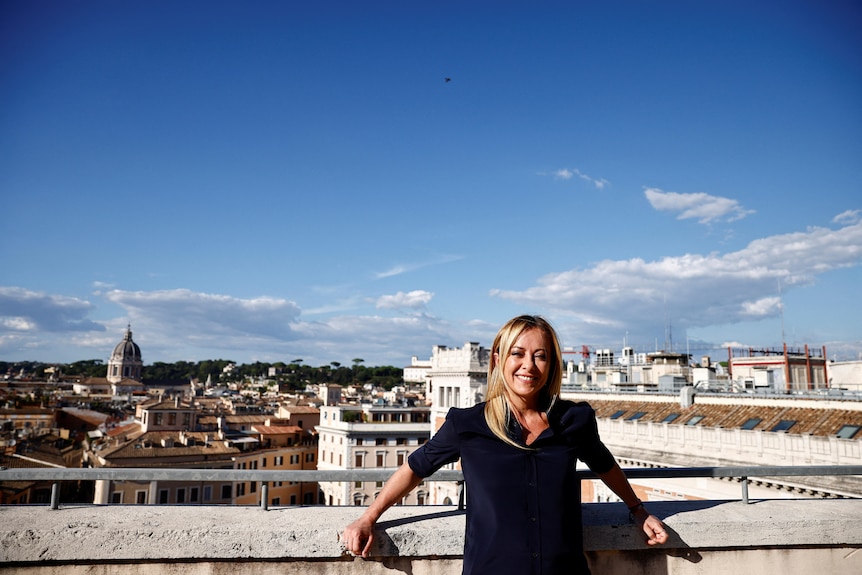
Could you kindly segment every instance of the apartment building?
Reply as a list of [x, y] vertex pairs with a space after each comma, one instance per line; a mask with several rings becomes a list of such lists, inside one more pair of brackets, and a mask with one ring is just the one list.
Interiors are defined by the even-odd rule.
[[[308, 429], [293, 425], [253, 425], [251, 431], [252, 436], [257, 439], [261, 448], [234, 456], [234, 469], [286, 470], [310, 470], [317, 469], [318, 434], [314, 428]], [[304, 482], [275, 480], [267, 483], [267, 506], [292, 505], [311, 505], [319, 502], [317, 482]], [[235, 504], [260, 505], [263, 492], [256, 481], [236, 482], [234, 489], [234, 500]]]
[[[380, 405], [365, 404], [326, 406], [320, 408], [319, 440], [318, 449], [319, 456], [318, 469], [394, 469], [403, 464], [411, 453], [428, 440], [431, 432], [430, 409], [426, 406]], [[367, 505], [377, 497], [384, 481], [355, 481], [351, 482], [321, 482], [320, 487], [324, 503], [328, 505]], [[428, 486], [423, 482], [399, 503], [423, 505], [428, 503]]]

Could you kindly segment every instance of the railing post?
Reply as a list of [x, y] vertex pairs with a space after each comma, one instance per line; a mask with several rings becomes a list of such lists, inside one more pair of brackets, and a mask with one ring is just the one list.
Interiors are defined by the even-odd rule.
[[57, 510], [59, 508], [60, 490], [60, 484], [57, 482], [52, 483], [51, 496], [50, 508], [53, 510]]
[[743, 503], [748, 504], [749, 502], [749, 490], [748, 492], [749, 481], [747, 476], [742, 476], [741, 479], [742, 495], [742, 499]]
[[268, 509], [268, 482], [263, 481], [265, 482], [261, 482], [261, 500], [260, 505], [262, 510], [267, 511]]

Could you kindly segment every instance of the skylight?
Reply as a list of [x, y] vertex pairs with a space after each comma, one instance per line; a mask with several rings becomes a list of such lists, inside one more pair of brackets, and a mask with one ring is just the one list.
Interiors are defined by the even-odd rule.
[[741, 429], [746, 430], [751, 430], [755, 428], [763, 419], [757, 418], [749, 418], [741, 427]]
[[796, 424], [796, 420], [781, 420], [769, 431], [775, 432], [786, 431]]

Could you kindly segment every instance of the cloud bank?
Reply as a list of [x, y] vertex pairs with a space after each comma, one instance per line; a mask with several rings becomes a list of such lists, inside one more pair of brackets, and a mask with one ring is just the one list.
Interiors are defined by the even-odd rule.
[[[0, 357], [57, 361], [99, 358], [106, 360], [129, 322], [147, 362], [220, 358], [238, 361], [290, 361], [298, 357], [315, 366], [361, 357], [371, 364], [401, 364], [409, 355], [429, 353], [433, 345], [460, 345], [466, 341], [489, 342], [498, 325], [472, 317], [443, 320], [428, 310], [436, 294], [422, 289], [361, 298], [366, 304], [350, 309], [336, 307], [313, 322], [294, 300], [265, 296], [245, 298], [187, 290], [129, 291], [114, 289], [95, 293], [93, 302], [73, 297], [36, 292], [18, 287], [0, 287]], [[589, 267], [548, 274], [536, 280], [535, 285], [522, 290], [492, 289], [489, 296], [517, 304], [517, 308], [543, 313], [554, 321], [565, 341], [604, 345], [629, 335], [630, 341], [649, 342], [662, 333], [668, 318], [681, 330], [777, 318], [781, 311], [781, 293], [813, 284], [822, 273], [862, 264], [862, 222], [857, 213], [847, 212], [837, 219], [855, 222], [836, 229], [820, 227], [759, 239], [734, 252], [669, 256], [657, 259], [603, 260]], [[121, 311], [106, 319], [94, 319], [114, 306]], [[852, 356], [853, 350], [834, 342], [823, 342]], [[55, 357], [56, 350], [64, 350], [65, 357]]]
[[535, 286], [522, 290], [492, 289], [490, 295], [526, 306], [542, 309], [578, 330], [580, 336], [602, 341], [618, 341], [626, 331], [642, 341], [651, 341], [669, 316], [674, 318], [674, 324], [686, 328], [729, 324], [776, 316], [780, 311], [779, 290], [812, 284], [820, 274], [831, 270], [858, 265], [862, 259], [862, 221], [836, 230], [817, 227], [802, 232], [779, 235], [754, 241], [741, 250], [725, 254], [687, 254], [648, 261], [638, 258], [615, 261], [602, 261], [589, 268], [549, 274], [539, 279]]

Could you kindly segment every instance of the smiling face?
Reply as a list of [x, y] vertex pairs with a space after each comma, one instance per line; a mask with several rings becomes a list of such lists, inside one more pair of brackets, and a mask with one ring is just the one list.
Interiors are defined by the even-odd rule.
[[501, 358], [496, 352], [494, 360], [500, 363], [506, 386], [506, 390], [510, 400], [525, 406], [535, 407], [540, 390], [544, 387], [547, 381], [550, 364], [549, 357], [550, 353], [544, 332], [540, 329], [535, 328], [524, 331], [515, 341], [506, 358]]

